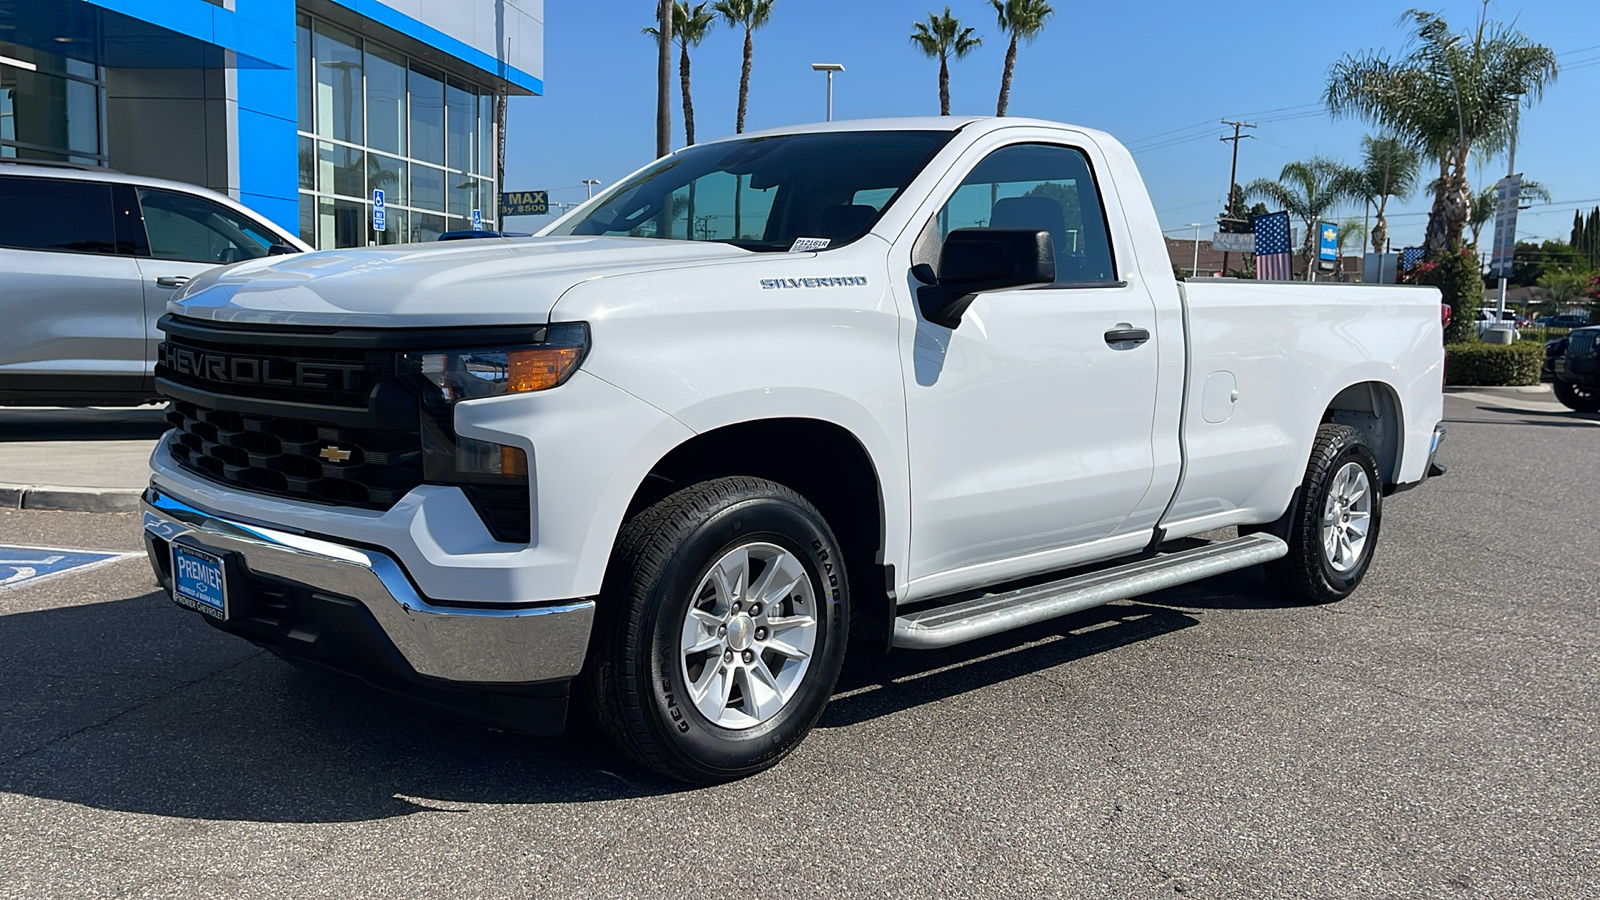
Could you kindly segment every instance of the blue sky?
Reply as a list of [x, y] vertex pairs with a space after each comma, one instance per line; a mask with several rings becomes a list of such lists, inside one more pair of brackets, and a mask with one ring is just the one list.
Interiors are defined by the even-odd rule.
[[[1227, 187], [1230, 152], [1219, 119], [1243, 119], [1260, 123], [1240, 152], [1239, 181], [1276, 176], [1283, 163], [1321, 153], [1355, 164], [1366, 124], [1332, 120], [1317, 104], [1328, 67], [1344, 53], [1373, 48], [1399, 49], [1406, 37], [1397, 20], [1412, 2], [1344, 2], [1330, 16], [1320, 4], [1242, 1], [1231, 4], [1127, 0], [1117, 3], [1056, 2], [1057, 13], [1038, 42], [1021, 47], [1009, 112], [1105, 129], [1132, 146], [1163, 224], [1175, 237], [1193, 234], [1184, 223], [1213, 221]], [[652, 20], [654, 0], [547, 0], [544, 97], [512, 99], [508, 115], [507, 189], [551, 191], [551, 200], [582, 200], [584, 177], [612, 183], [654, 156], [654, 47], [639, 31]], [[771, 23], [757, 34], [747, 131], [818, 120], [824, 116], [824, 84], [811, 62], [842, 62], [848, 71], [835, 77], [835, 119], [937, 114], [937, 62], [923, 57], [908, 41], [911, 24], [935, 7], [918, 0], [778, 0]], [[1523, 240], [1568, 236], [1574, 208], [1600, 205], [1600, 63], [1600, 34], [1600, 4], [1592, 0], [1550, 0], [1522, 5], [1496, 1], [1490, 4], [1490, 17], [1516, 21], [1526, 34], [1556, 50], [1566, 69], [1539, 105], [1523, 114], [1517, 168], [1548, 187], [1557, 203], [1523, 211], [1518, 231]], [[733, 133], [742, 37], [721, 26], [692, 55], [697, 136], [702, 140]], [[987, 0], [951, 0], [951, 11], [985, 37], [984, 47], [952, 67], [952, 108], [956, 114], [993, 114], [1005, 48]], [[1428, 202], [1420, 195], [1390, 210], [1395, 244], [1420, 243]], [[1480, 3], [1455, 1], [1428, 4], [1462, 30], [1474, 22]], [[1484, 160], [1474, 189], [1504, 175], [1506, 159]], [[684, 143], [674, 56], [674, 147]], [[508, 228], [530, 230], [549, 219], [511, 219]]]

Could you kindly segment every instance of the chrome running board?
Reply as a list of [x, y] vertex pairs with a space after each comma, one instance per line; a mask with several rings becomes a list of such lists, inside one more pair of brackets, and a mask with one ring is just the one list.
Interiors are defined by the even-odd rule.
[[1146, 558], [1120, 566], [1000, 594], [995, 594], [902, 615], [895, 620], [893, 646], [902, 648], [931, 649], [946, 647], [1037, 623], [1121, 599], [1125, 599], [1274, 560], [1288, 555], [1286, 542], [1263, 532], [1182, 551]]

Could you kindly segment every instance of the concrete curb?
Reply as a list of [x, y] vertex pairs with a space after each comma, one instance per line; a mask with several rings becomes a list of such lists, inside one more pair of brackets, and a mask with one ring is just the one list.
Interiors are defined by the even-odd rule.
[[142, 490], [126, 488], [93, 488], [39, 485], [22, 485], [0, 484], [0, 509], [19, 509], [79, 512], [128, 512], [138, 510]]
[[1492, 394], [1510, 396], [1521, 396], [1543, 394], [1552, 394], [1552, 388], [1550, 384], [1544, 383], [1539, 385], [1525, 386], [1459, 386], [1451, 385], [1444, 388], [1445, 393], [1469, 393]]

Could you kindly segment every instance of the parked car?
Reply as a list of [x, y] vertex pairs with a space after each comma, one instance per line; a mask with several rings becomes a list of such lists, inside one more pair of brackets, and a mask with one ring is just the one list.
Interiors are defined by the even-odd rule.
[[1582, 412], [1600, 412], [1600, 327], [1584, 327], [1573, 330], [1568, 336], [1546, 343], [1546, 357], [1543, 369], [1543, 380], [1551, 382], [1556, 398], [1572, 410]]
[[[950, 117], [799, 126], [694, 145], [647, 166], [529, 239], [327, 251], [299, 259], [255, 260], [197, 277], [171, 307], [157, 378], [174, 428], [154, 451], [143, 519], [150, 562], [174, 600], [223, 630], [306, 664], [331, 667], [511, 729], [548, 733], [563, 728], [571, 691], [636, 763], [692, 783], [734, 779], [774, 765], [803, 740], [828, 703], [850, 639], [860, 651], [951, 647], [1099, 604], [1260, 564], [1290, 602], [1332, 603], [1356, 590], [1374, 556], [1385, 497], [1435, 476], [1443, 413], [1441, 299], [1435, 287], [1174, 279], [1151, 201], [1130, 153], [1109, 134], [1034, 119]], [[1211, 542], [1182, 539], [1236, 525], [1243, 536]]]
[[1491, 328], [1499, 326], [1509, 327], [1512, 331], [1514, 341], [1520, 338], [1520, 333], [1517, 329], [1518, 317], [1514, 312], [1507, 310], [1504, 318], [1501, 317], [1497, 308], [1480, 308], [1475, 325], [1477, 334], [1480, 338]]
[[155, 325], [175, 291], [191, 278], [215, 266], [276, 254], [296, 253], [310, 249], [296, 237], [226, 196], [190, 184], [118, 174], [104, 169], [0, 160], [0, 335], [0, 405], [127, 405], [158, 398], [152, 376], [160, 334]]
[[1542, 317], [1536, 320], [1539, 326], [1549, 328], [1565, 328], [1569, 329], [1585, 327], [1589, 324], [1589, 316], [1585, 314], [1564, 314], [1554, 316]]

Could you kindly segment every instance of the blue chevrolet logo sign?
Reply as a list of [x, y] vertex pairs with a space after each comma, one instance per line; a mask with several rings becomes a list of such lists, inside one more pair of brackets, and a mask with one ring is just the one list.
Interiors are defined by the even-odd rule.
[[499, 200], [499, 213], [501, 218], [509, 216], [526, 216], [545, 215], [549, 213], [548, 191], [524, 191], [522, 192], [501, 192]]
[[1318, 224], [1319, 232], [1319, 260], [1333, 261], [1338, 258], [1338, 230], [1336, 226], [1330, 223], [1322, 223]]

